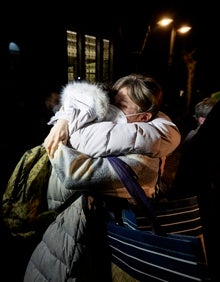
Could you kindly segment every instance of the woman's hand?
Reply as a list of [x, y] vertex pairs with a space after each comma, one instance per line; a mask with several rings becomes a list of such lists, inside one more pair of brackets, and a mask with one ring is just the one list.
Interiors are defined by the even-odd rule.
[[54, 156], [54, 154], [57, 149], [60, 142], [61, 142], [66, 145], [69, 138], [68, 123], [68, 121], [63, 119], [59, 119], [56, 124], [52, 127], [47, 137], [45, 138], [44, 143], [44, 147], [45, 147], [47, 152], [52, 159]]

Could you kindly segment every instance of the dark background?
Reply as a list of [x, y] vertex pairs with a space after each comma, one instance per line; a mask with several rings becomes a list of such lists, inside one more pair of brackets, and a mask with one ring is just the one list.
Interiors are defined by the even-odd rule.
[[[177, 61], [181, 59], [180, 52], [190, 52], [195, 49], [194, 57], [197, 62], [196, 71], [196, 88], [204, 92], [212, 92], [220, 89], [218, 74], [218, 67], [220, 62], [219, 47], [219, 17], [217, 4], [213, 1], [198, 2], [197, 4], [193, 1], [135, 1], [131, 3], [124, 1], [106, 1], [99, 5], [96, 1], [79, 1], [59, 1], [59, 3], [48, 1], [33, 1], [26, 3], [11, 1], [4, 5], [1, 10], [1, 34], [11, 38], [18, 42], [26, 48], [25, 52], [30, 52], [31, 44], [35, 45], [39, 45], [37, 56], [45, 56], [41, 50], [39, 40], [45, 41], [44, 35], [40, 36], [42, 29], [48, 30], [48, 34], [52, 32], [57, 33], [63, 26], [76, 27], [89, 32], [99, 31], [112, 36], [120, 47], [116, 69], [117, 77], [135, 70], [149, 72], [153, 74], [163, 81], [163, 77], [167, 62], [169, 46], [170, 30], [155, 30], [156, 22], [164, 15], [169, 15], [174, 19], [174, 23], [176, 27], [185, 22], [192, 26], [191, 32], [184, 39], [176, 35], [175, 46], [175, 55]], [[148, 25], [151, 25], [153, 31], [148, 39], [145, 49], [141, 57], [136, 53], [140, 50], [144, 40]], [[27, 42], [35, 34], [36, 42]], [[54, 52], [51, 48], [47, 52]], [[52, 42], [56, 45], [60, 42]], [[45, 44], [44, 48], [48, 48]]]

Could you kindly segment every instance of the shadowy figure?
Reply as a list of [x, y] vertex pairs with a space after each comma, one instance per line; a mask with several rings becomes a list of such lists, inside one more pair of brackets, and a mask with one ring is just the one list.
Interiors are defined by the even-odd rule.
[[183, 153], [181, 155], [171, 194], [179, 197], [181, 196], [198, 195], [201, 210], [201, 214], [204, 230], [204, 235], [208, 261], [213, 279], [212, 281], [219, 281], [220, 277], [219, 270], [219, 264], [216, 259], [216, 252], [219, 248], [218, 232], [216, 230], [218, 219], [217, 213], [218, 211], [217, 207], [218, 203], [217, 190], [220, 186], [220, 148], [219, 150], [220, 138], [219, 132], [220, 124], [220, 100], [212, 108], [205, 121], [200, 127], [197, 133], [191, 139]]

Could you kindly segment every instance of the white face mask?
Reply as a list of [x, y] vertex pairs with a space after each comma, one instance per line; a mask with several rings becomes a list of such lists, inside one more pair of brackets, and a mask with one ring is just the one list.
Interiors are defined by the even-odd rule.
[[139, 112], [141, 113], [129, 114], [125, 115], [125, 117], [127, 117], [136, 116], [141, 114], [145, 114], [147, 112]]

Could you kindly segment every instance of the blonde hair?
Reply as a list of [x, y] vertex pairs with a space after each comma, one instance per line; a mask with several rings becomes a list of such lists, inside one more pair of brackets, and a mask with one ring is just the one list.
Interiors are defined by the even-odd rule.
[[158, 113], [159, 107], [161, 103], [162, 97], [162, 89], [160, 85], [151, 77], [145, 76], [141, 74], [130, 74], [119, 79], [113, 84], [112, 89], [115, 94], [122, 88], [126, 87], [128, 91], [128, 95], [131, 100], [139, 107], [139, 112], [149, 112], [154, 116]]

